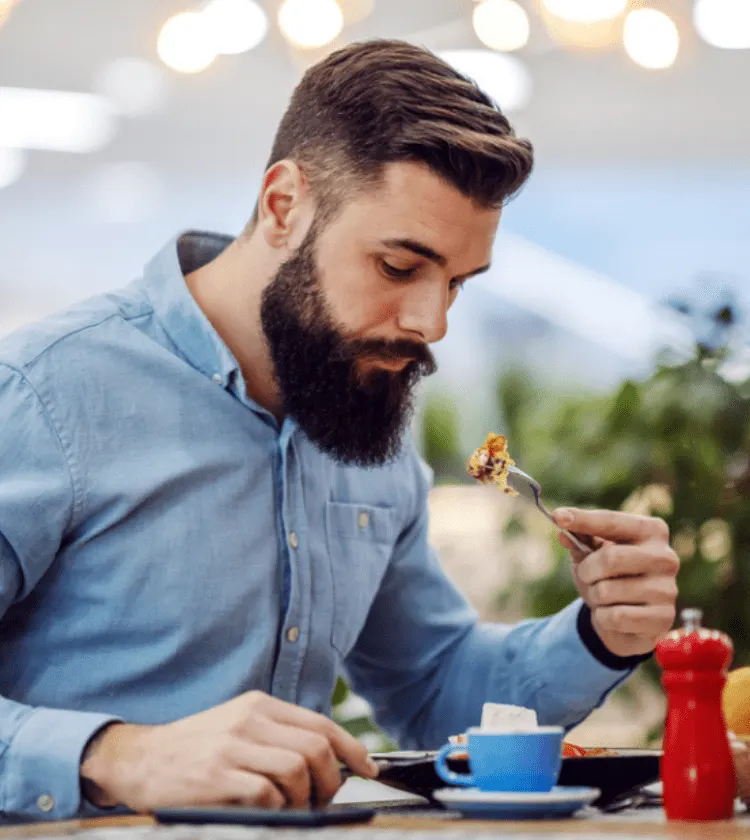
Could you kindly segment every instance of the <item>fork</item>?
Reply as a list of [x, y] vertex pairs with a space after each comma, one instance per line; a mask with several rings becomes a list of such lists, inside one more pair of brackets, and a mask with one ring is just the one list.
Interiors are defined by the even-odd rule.
[[563, 533], [584, 556], [592, 553], [595, 549], [593, 542], [590, 537], [575, 534], [558, 524], [551, 513], [544, 505], [541, 500], [542, 486], [532, 477], [515, 466], [508, 466], [507, 484], [526, 499], [533, 502], [543, 515], [553, 523], [559, 532]]

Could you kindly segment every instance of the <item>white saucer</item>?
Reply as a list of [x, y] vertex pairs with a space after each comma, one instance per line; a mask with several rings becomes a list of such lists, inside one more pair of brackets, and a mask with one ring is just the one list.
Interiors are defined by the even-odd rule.
[[432, 796], [451, 810], [459, 811], [466, 816], [485, 819], [537, 819], [570, 816], [582, 807], [595, 801], [602, 793], [599, 789], [587, 787], [565, 787], [559, 786], [548, 792], [499, 792], [483, 791], [477, 788], [450, 787], [435, 791]]

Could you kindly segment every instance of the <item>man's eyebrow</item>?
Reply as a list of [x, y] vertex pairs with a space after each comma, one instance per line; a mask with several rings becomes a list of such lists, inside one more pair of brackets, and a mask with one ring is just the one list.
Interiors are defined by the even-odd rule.
[[[389, 248], [400, 249], [406, 249], [435, 263], [441, 267], [445, 267], [447, 263], [447, 259], [430, 247], [416, 240], [408, 238], [397, 238], [393, 239], [384, 240], [382, 244]], [[489, 270], [490, 264], [489, 263], [464, 275], [464, 280], [485, 272]]]
[[489, 263], [472, 271], [465, 275], [464, 276], [464, 280], [472, 277], [486, 272], [490, 269], [491, 265]]
[[445, 267], [447, 263], [447, 259], [443, 256], [428, 246], [415, 240], [407, 238], [385, 239], [382, 244], [389, 248], [398, 249], [406, 249], [435, 263], [441, 267]]

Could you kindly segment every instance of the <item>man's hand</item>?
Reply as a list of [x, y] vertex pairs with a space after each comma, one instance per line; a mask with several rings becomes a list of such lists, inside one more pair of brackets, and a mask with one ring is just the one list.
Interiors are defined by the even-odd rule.
[[677, 556], [670, 546], [669, 528], [662, 519], [601, 510], [592, 511], [566, 508], [555, 511], [555, 518], [558, 524], [573, 532], [593, 537], [596, 550], [588, 556], [582, 555], [562, 533], [559, 542], [569, 549], [573, 560], [573, 574], [578, 591], [591, 610], [593, 626], [603, 643], [613, 654], [624, 657], [647, 653], [653, 650], [660, 637], [671, 629], [674, 621], [677, 592], [676, 577], [680, 564]]
[[374, 778], [378, 771], [363, 745], [326, 717], [259, 692], [249, 692], [217, 707], [170, 724], [149, 726], [113, 723], [95, 738], [84, 754], [80, 775], [97, 792], [96, 805], [123, 804], [138, 812], [148, 812], [158, 807], [236, 804], [273, 808], [308, 806], [313, 793], [318, 804], [326, 804], [341, 786], [339, 759], [361, 776]]

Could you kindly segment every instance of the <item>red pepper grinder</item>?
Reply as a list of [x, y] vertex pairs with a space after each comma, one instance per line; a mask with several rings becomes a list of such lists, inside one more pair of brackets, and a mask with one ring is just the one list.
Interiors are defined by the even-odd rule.
[[733, 652], [732, 640], [722, 632], [701, 627], [702, 612], [697, 609], [686, 609], [681, 612], [682, 627], [667, 634], [657, 645], [656, 658], [663, 670], [662, 682], [668, 696], [668, 707], [661, 765], [664, 806], [668, 819], [704, 821], [728, 819], [733, 816], [736, 791], [736, 775], [721, 703], [722, 693]]

